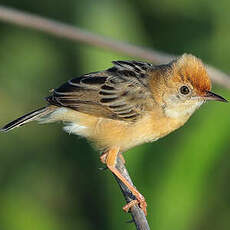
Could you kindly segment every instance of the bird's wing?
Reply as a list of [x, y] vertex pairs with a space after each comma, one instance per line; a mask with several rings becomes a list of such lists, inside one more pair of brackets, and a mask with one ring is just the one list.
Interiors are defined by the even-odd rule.
[[53, 94], [46, 99], [51, 104], [59, 106], [68, 107], [77, 111], [93, 115], [95, 116], [128, 121], [134, 121], [144, 113], [154, 102], [152, 95], [148, 87], [148, 82], [147, 71], [151, 68], [151, 64], [132, 61], [133, 62], [123, 61], [115, 61], [113, 67], [105, 71], [90, 73], [70, 80], [58, 88], [54, 90]]

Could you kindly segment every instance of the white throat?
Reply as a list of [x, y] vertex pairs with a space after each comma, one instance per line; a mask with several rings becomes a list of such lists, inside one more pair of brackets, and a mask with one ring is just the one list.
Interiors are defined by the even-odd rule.
[[164, 110], [166, 115], [167, 116], [171, 118], [175, 118], [190, 117], [195, 111], [197, 109], [203, 104], [203, 101], [198, 101], [194, 103], [194, 101], [192, 104], [182, 105], [166, 106]]

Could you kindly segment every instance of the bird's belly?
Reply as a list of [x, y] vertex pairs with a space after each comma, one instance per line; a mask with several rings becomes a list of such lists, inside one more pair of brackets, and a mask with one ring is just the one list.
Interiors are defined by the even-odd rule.
[[98, 149], [107, 149], [115, 146], [120, 147], [121, 151], [124, 151], [137, 145], [147, 142], [155, 141], [173, 131], [185, 123], [179, 120], [173, 118], [169, 118], [165, 116], [160, 116], [159, 113], [149, 113], [147, 114], [137, 121], [133, 123], [129, 123], [124, 121], [118, 120], [113, 120], [104, 118], [100, 118], [90, 115], [82, 113], [69, 109], [64, 108], [60, 108], [51, 116], [50, 120], [55, 121], [60, 120], [69, 122], [63, 127], [67, 132], [85, 137], [90, 140], [95, 144]]
[[174, 119], [163, 117], [154, 117], [149, 114], [134, 123], [129, 123], [121, 121], [115, 120], [103, 119], [99, 119], [93, 133], [89, 138], [93, 140], [99, 148], [103, 149], [108, 148], [115, 146], [119, 146], [122, 152], [143, 143], [155, 141], [164, 136], [165, 136], [176, 129], [180, 127], [183, 123]]

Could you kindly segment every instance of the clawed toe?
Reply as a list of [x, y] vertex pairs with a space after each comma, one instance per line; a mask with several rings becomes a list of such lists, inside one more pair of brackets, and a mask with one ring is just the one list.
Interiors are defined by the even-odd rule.
[[147, 215], [147, 211], [146, 206], [147, 208], [147, 204], [144, 199], [143, 197], [143, 199], [139, 201], [137, 200], [133, 200], [131, 201], [123, 207], [123, 209], [125, 212], [129, 212], [130, 209], [134, 206], [138, 204], [140, 208], [141, 208], [145, 215], [146, 217]]

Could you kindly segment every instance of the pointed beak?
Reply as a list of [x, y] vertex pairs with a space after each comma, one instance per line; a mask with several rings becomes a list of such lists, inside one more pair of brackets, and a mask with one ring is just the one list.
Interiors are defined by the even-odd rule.
[[226, 99], [221, 96], [218, 95], [210, 91], [206, 91], [206, 93], [204, 97], [206, 100], [212, 100], [224, 102], [228, 102]]

